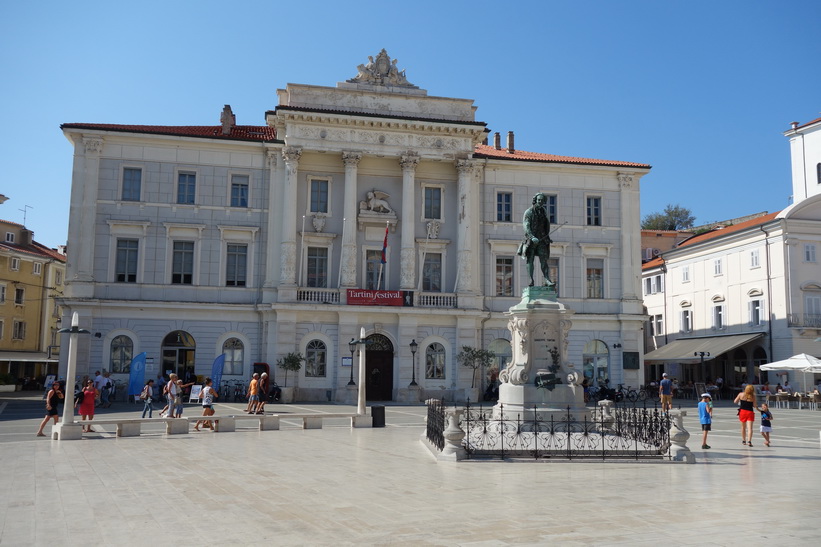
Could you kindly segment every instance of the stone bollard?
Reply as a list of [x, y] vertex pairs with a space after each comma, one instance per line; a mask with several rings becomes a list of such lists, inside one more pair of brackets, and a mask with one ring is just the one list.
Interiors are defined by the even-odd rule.
[[447, 414], [448, 425], [444, 432], [445, 445], [439, 458], [443, 460], [459, 461], [465, 458], [467, 454], [465, 448], [461, 445], [466, 433], [459, 425], [460, 418], [464, 410], [460, 409], [447, 410]]
[[686, 444], [690, 436], [689, 432], [683, 427], [683, 417], [687, 415], [687, 410], [670, 410], [669, 415], [671, 419], [669, 435], [670, 437], [670, 453], [672, 461], [678, 461], [686, 463], [695, 463], [695, 457]]
[[600, 423], [603, 430], [607, 431], [611, 431], [615, 422], [615, 417], [612, 413], [614, 402], [608, 399], [605, 399], [598, 402], [601, 414], [600, 419]]

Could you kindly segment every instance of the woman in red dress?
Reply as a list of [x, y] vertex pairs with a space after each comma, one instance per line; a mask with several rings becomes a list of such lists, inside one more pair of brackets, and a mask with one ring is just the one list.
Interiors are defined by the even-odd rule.
[[[75, 404], [75, 408], [80, 407], [78, 412], [83, 422], [86, 418], [89, 422], [93, 419], [95, 407], [95, 402], [99, 392], [94, 386], [94, 381], [89, 379], [83, 389], [83, 403]], [[92, 432], [90, 424], [83, 427], [83, 432]]]

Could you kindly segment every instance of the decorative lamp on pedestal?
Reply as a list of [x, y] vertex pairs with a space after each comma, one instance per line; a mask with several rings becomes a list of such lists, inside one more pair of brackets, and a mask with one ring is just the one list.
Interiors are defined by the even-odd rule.
[[349, 343], [349, 349], [351, 353], [351, 363], [350, 380], [347, 385], [350, 386], [354, 386], [356, 385], [353, 378], [353, 366], [354, 354], [357, 348], [357, 342], [353, 337]]
[[414, 338], [410, 344], [409, 344], [412, 355], [412, 380], [409, 386], [411, 387], [415, 387], [418, 385], [415, 379], [415, 372], [416, 364], [415, 366], [416, 361], [415, 356], [419, 345], [415, 342]]

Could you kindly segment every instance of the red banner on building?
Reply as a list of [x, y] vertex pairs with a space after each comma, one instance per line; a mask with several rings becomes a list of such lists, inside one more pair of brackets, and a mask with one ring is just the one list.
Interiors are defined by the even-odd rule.
[[391, 306], [402, 306], [409, 307], [413, 306], [413, 291], [398, 291], [376, 290], [354, 289], [347, 289], [347, 303], [350, 305], [368, 305]]

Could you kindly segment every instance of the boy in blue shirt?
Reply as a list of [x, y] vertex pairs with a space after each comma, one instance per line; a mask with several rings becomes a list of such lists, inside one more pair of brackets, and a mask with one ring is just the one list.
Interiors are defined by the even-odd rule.
[[701, 396], [701, 402], [699, 402], [698, 407], [699, 417], [703, 432], [702, 439], [702, 449], [708, 449], [712, 448], [707, 444], [707, 439], [708, 433], [711, 429], [712, 413], [711, 397], [709, 393], [703, 393]]

